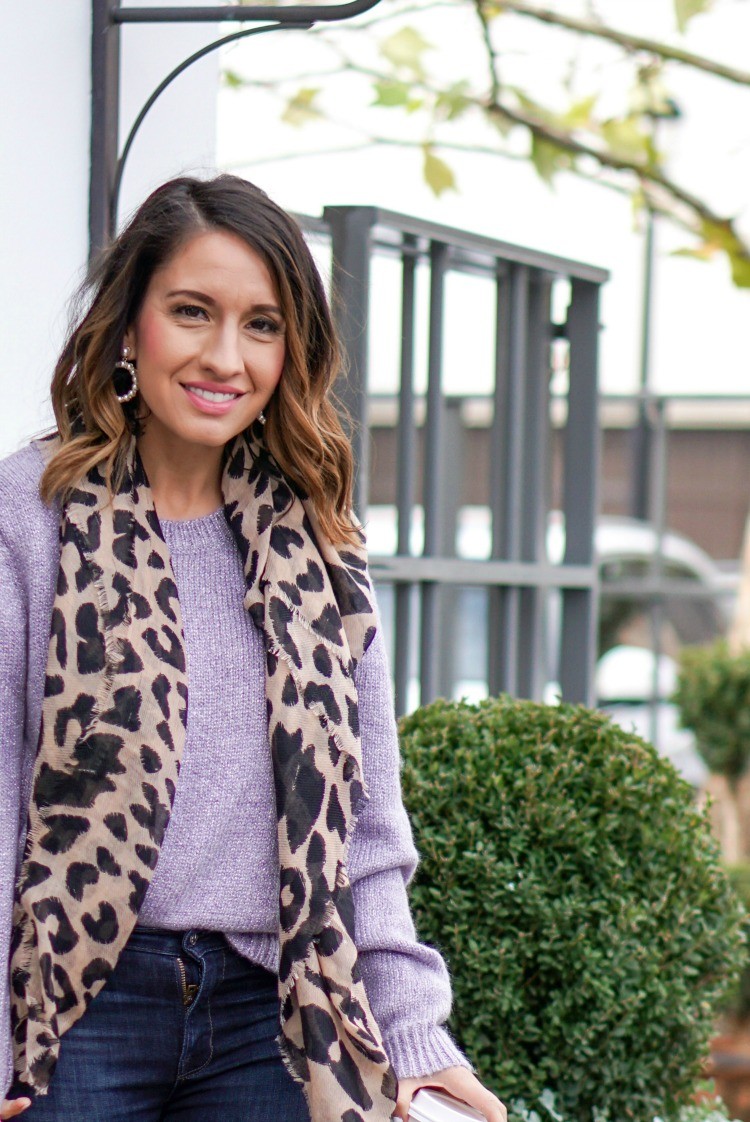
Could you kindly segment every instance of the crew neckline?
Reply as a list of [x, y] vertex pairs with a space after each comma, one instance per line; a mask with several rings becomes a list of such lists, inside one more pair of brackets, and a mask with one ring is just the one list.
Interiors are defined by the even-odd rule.
[[222, 549], [231, 536], [231, 531], [226, 519], [223, 506], [208, 514], [193, 518], [183, 519], [170, 519], [158, 517], [163, 535], [172, 552], [199, 549], [204, 550], [211, 547]]
[[167, 524], [171, 527], [177, 525], [189, 526], [193, 524], [197, 524], [218, 519], [219, 514], [223, 514], [224, 509], [221, 505], [213, 511], [203, 515], [185, 519], [172, 519], [159, 516], [159, 521], [161, 525]]

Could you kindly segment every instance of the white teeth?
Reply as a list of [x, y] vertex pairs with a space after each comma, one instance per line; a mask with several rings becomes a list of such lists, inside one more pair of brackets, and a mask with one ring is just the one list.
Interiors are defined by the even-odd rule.
[[210, 391], [193, 386], [188, 386], [190, 392], [209, 401], [216, 402], [225, 402], [233, 399], [239, 395], [234, 393], [218, 392]]

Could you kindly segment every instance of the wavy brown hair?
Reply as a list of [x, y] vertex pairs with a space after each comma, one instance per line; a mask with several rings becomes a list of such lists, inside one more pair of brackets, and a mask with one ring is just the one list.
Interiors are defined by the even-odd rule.
[[126, 330], [136, 319], [153, 274], [195, 234], [218, 229], [238, 236], [265, 261], [276, 287], [286, 327], [286, 363], [279, 383], [265, 410], [264, 443], [288, 478], [311, 498], [322, 531], [334, 542], [351, 541], [356, 534], [351, 513], [353, 455], [330, 390], [342, 362], [324, 287], [309, 249], [296, 222], [256, 186], [236, 176], [224, 174], [209, 180], [181, 177], [165, 183], [148, 197], [118, 236], [105, 251], [84, 284], [81, 296], [85, 308], [69, 334], [55, 368], [50, 394], [62, 446], [49, 463], [40, 482], [44, 500], [63, 499], [90, 469], [99, 465], [111, 487], [120, 480], [128, 444], [147, 419], [139, 415], [138, 397], [124, 406], [118, 403], [113, 375]]

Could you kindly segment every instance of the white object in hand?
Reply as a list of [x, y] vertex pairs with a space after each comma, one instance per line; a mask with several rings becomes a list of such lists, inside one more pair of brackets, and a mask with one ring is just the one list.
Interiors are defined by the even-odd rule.
[[422, 1088], [414, 1096], [411, 1102], [408, 1116], [409, 1122], [467, 1122], [467, 1120], [477, 1120], [477, 1122], [486, 1122], [485, 1116], [477, 1110], [438, 1090]]

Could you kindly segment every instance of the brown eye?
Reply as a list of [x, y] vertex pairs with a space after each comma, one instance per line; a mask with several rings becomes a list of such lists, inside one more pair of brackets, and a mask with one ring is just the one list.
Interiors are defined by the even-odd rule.
[[205, 310], [197, 305], [181, 305], [174, 309], [175, 314], [190, 319], [198, 319], [205, 315]]
[[257, 317], [250, 322], [250, 327], [255, 331], [261, 334], [275, 335], [282, 333], [282, 327], [278, 322], [268, 317]]

